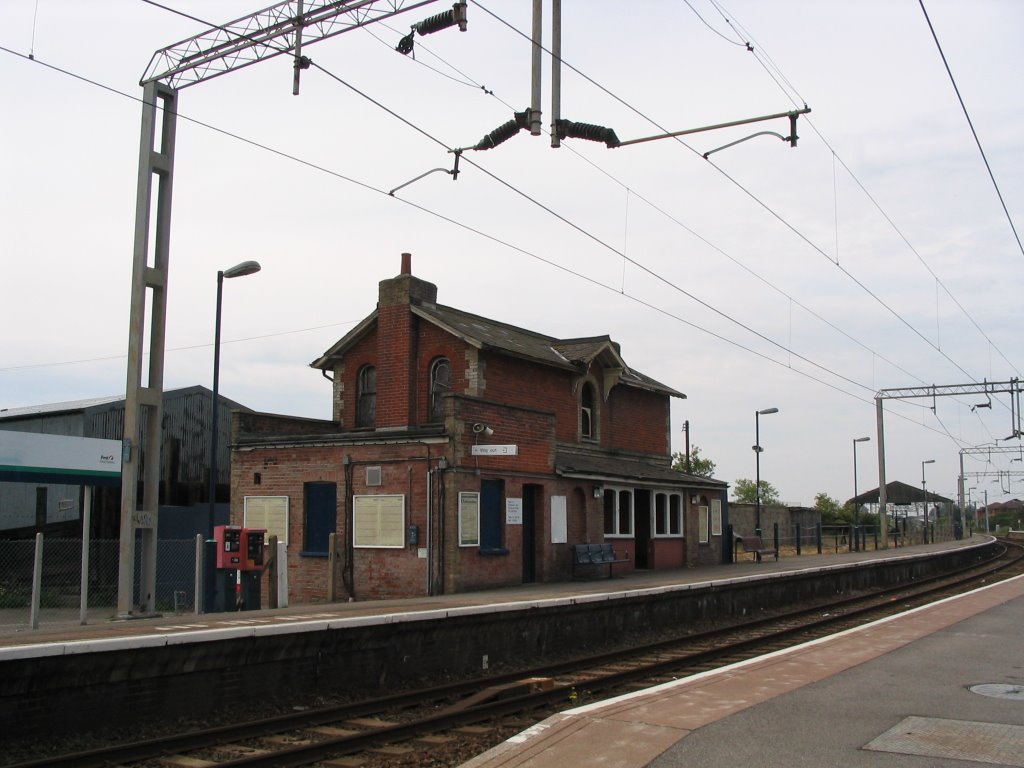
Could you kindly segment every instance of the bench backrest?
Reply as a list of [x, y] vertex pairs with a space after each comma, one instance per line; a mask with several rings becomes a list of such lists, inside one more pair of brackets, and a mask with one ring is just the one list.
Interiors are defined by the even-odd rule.
[[598, 544], [572, 544], [573, 559], [576, 564], [598, 564], [610, 562], [615, 560], [615, 554], [611, 543], [602, 543]]
[[744, 549], [748, 551], [755, 550], [759, 550], [764, 548], [764, 546], [761, 538], [756, 536], [741, 538], [741, 543]]
[[574, 562], [578, 564], [588, 564], [593, 562], [591, 555], [591, 545], [587, 544], [574, 544], [572, 547]]

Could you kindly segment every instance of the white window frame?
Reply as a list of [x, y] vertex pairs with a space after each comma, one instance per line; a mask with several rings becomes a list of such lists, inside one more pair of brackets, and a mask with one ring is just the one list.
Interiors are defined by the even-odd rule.
[[[612, 486], [607, 486], [605, 492], [614, 492], [613, 532], [604, 531], [604, 538], [634, 539], [636, 509], [634, 492], [632, 488]], [[629, 521], [629, 531], [623, 532], [620, 528], [620, 502], [623, 493], [627, 493], [630, 500]], [[602, 525], [604, 510], [602, 505]]]
[[[676, 539], [685, 538], [685, 530], [684, 501], [682, 493], [665, 490], [653, 492], [654, 502], [652, 513], [652, 538], [661, 538]], [[665, 533], [657, 533], [657, 498], [662, 495], [665, 499], [665, 516], [666, 528]], [[672, 502], [673, 498], [677, 500], [675, 512], [679, 529], [677, 533], [672, 532], [673, 507]]]
[[700, 505], [698, 509], [699, 535], [699, 544], [706, 544], [710, 542], [710, 507], [705, 505]]

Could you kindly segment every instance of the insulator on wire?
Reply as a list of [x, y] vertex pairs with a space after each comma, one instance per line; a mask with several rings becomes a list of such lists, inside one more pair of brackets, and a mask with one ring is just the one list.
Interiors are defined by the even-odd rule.
[[480, 140], [473, 148], [475, 150], [486, 150], [494, 147], [506, 141], [516, 135], [519, 131], [528, 127], [528, 111], [514, 113], [514, 119], [510, 120], [489, 133]]
[[572, 138], [577, 138], [605, 143], [608, 148], [618, 147], [620, 142], [613, 129], [602, 126], [559, 119], [555, 121], [556, 132], [559, 139]]
[[461, 31], [466, 31], [467, 23], [466, 2], [458, 2], [453, 5], [452, 10], [430, 17], [412, 26], [421, 36], [429, 34], [457, 25]]
[[395, 50], [404, 55], [408, 55], [413, 50], [414, 44], [414, 36], [415, 32], [410, 32], [407, 36], [401, 38]]

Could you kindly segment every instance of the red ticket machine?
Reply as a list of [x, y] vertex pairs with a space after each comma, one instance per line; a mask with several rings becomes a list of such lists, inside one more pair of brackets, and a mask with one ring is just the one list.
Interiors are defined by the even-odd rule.
[[218, 570], [228, 569], [237, 570], [243, 568], [243, 549], [242, 540], [244, 529], [239, 526], [221, 525], [214, 527], [214, 539], [217, 543], [216, 566]]
[[262, 571], [264, 566], [264, 547], [267, 530], [263, 529], [255, 529], [241, 528], [240, 551], [243, 556], [242, 562], [236, 566], [240, 571]]

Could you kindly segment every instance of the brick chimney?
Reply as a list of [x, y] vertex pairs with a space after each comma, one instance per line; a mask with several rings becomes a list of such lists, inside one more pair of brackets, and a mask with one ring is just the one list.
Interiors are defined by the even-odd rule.
[[412, 275], [411, 253], [402, 253], [400, 275], [379, 283], [378, 318], [378, 361], [376, 419], [377, 429], [405, 429], [416, 425], [416, 397], [419, 320], [410, 311], [410, 306], [423, 305], [433, 306], [436, 302], [437, 286]]

